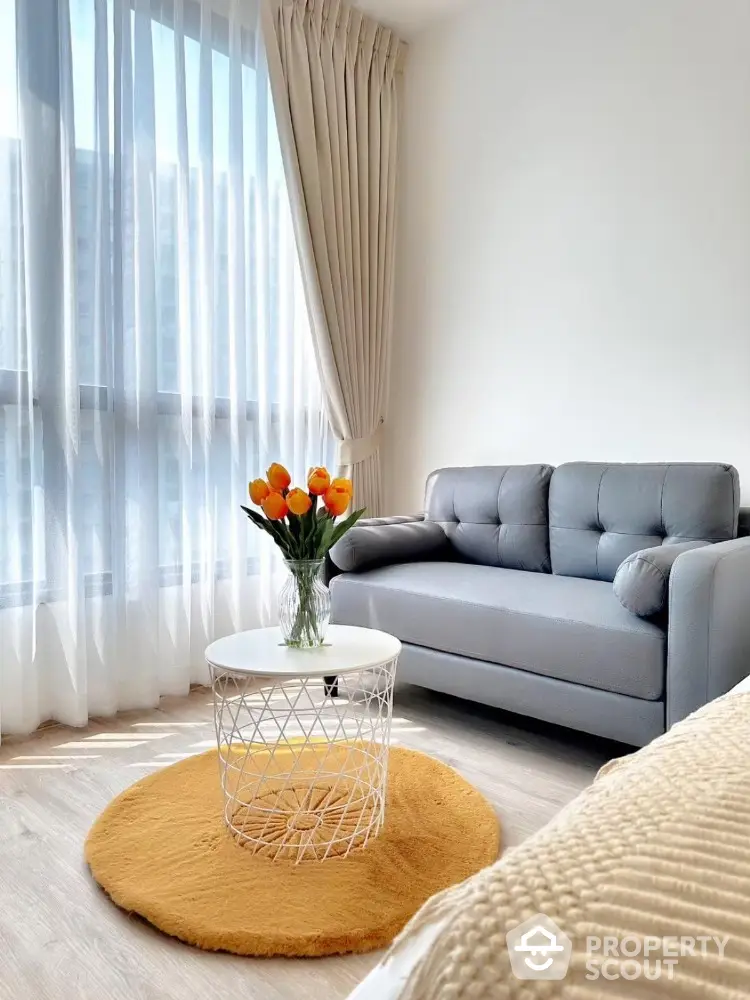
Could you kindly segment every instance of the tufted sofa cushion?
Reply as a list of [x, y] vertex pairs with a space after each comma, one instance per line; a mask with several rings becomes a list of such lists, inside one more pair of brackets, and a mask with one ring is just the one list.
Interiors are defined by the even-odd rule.
[[696, 540], [718, 542], [736, 537], [739, 505], [738, 471], [728, 464], [624, 464], [570, 463], [557, 468], [551, 478], [549, 500], [550, 547], [552, 570], [555, 574], [612, 581], [621, 563], [634, 552], [663, 544]]
[[552, 467], [547, 465], [527, 465], [523, 466], [495, 466], [440, 469], [428, 477], [426, 493], [426, 519], [440, 523], [456, 555], [462, 559], [483, 565], [550, 573], [548, 525], [548, 496]]

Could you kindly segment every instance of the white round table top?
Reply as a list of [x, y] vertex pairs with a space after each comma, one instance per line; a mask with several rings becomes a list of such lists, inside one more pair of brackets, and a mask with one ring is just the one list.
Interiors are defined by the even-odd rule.
[[217, 668], [243, 674], [259, 676], [308, 677], [341, 675], [381, 665], [394, 659], [400, 654], [401, 642], [386, 632], [353, 626], [331, 625], [327, 630], [324, 646], [305, 649], [292, 648], [284, 645], [279, 627], [252, 630], [238, 633], [216, 640], [207, 647], [205, 654], [207, 662]]

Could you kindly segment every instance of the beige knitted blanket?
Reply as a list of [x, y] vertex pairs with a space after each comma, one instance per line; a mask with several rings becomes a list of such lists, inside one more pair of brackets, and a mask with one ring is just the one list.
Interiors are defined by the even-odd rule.
[[[430, 900], [392, 946], [396, 951], [427, 922], [446, 918], [448, 925], [414, 971], [403, 994], [403, 1000], [593, 1000], [650, 1000], [661, 997], [695, 1000], [738, 1000], [750, 997], [750, 693], [735, 693], [711, 703], [639, 752], [605, 765], [593, 785], [541, 831], [472, 879]], [[572, 956], [563, 980], [518, 979], [512, 970], [508, 947], [519, 938], [513, 927], [539, 913], [547, 915], [572, 942]], [[539, 965], [564, 959], [564, 954], [522, 949], [513, 958]]]

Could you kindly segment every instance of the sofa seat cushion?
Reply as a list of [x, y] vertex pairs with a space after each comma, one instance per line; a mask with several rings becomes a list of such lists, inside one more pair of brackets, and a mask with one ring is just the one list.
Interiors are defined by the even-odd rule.
[[386, 630], [405, 642], [512, 667], [600, 689], [651, 700], [660, 699], [664, 685], [666, 633], [657, 623], [633, 616], [621, 606], [608, 582], [475, 565], [445, 562], [415, 562], [335, 577], [331, 584], [332, 621]]

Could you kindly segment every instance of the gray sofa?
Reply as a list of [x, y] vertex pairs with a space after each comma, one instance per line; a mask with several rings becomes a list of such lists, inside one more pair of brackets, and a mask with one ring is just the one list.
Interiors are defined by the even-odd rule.
[[[332, 622], [384, 629], [403, 641], [398, 677], [411, 683], [640, 746], [701, 705], [729, 689], [750, 672], [750, 538], [738, 537], [739, 487], [736, 469], [724, 464], [614, 464], [574, 463], [557, 467], [538, 465], [441, 469], [427, 479], [425, 515], [362, 521], [331, 551]], [[631, 572], [644, 567], [665, 585], [665, 608], [642, 618], [623, 607], [613, 588], [613, 579], [625, 559]], [[695, 541], [706, 542], [702, 547], [672, 546]], [[665, 558], [640, 558], [643, 549]]]

